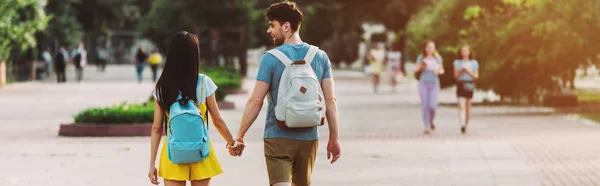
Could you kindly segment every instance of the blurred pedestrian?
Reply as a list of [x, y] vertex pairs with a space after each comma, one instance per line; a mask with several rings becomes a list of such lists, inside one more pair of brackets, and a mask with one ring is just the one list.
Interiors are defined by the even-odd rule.
[[84, 68], [87, 64], [87, 52], [84, 47], [84, 43], [80, 43], [77, 49], [75, 49], [72, 53], [72, 61], [76, 71], [76, 79], [79, 83], [80, 82], [83, 80], [83, 70]]
[[152, 53], [149, 57], [148, 62], [151, 68], [153, 82], [156, 82], [157, 78], [158, 69], [163, 60], [162, 56], [159, 52], [157, 48], [155, 48]]
[[396, 87], [397, 89], [398, 80], [403, 76], [400, 67], [401, 53], [396, 45], [395, 46], [394, 44], [390, 46], [390, 50], [387, 52], [386, 57], [386, 61], [389, 78], [393, 93], [397, 91]]
[[370, 68], [370, 72], [372, 76], [372, 80], [374, 89], [374, 93], [378, 93], [379, 89], [380, 81], [380, 76], [383, 71], [384, 66], [385, 54], [385, 50], [382, 43], [376, 43], [374, 48], [370, 50], [368, 54], [369, 56]]
[[97, 60], [98, 58], [97, 64], [98, 70], [104, 72], [107, 64], [107, 61], [109, 57], [108, 52], [104, 46], [98, 46], [97, 49]]
[[139, 47], [136, 53], [134, 58], [134, 62], [136, 69], [137, 74], [138, 82], [141, 83], [143, 79], [143, 71], [147, 62], [148, 58], [148, 54], [146, 52], [145, 47], [141, 46], [142, 47]]
[[64, 47], [65, 46], [60, 46], [59, 50], [56, 51], [53, 62], [54, 62], [54, 69], [57, 77], [57, 81], [58, 83], [62, 83], [66, 82], [66, 77], [65, 73], [66, 69], [66, 65], [68, 61], [69, 57], [68, 53]]
[[424, 134], [430, 134], [431, 130], [435, 130], [434, 120], [436, 112], [438, 101], [438, 96], [440, 89], [440, 82], [438, 76], [444, 73], [444, 70], [441, 56], [437, 53], [435, 43], [432, 41], [428, 41], [426, 44], [422, 54], [417, 58], [417, 68], [416, 73], [420, 82], [418, 84], [421, 101], [422, 109], [422, 114], [425, 127]]
[[458, 99], [459, 115], [459, 119], [461, 126], [461, 132], [466, 134], [466, 128], [470, 119], [471, 104], [471, 100], [473, 96], [475, 87], [475, 82], [479, 77], [479, 65], [478, 61], [474, 59], [469, 45], [464, 45], [459, 48], [457, 53], [457, 57], [453, 64], [454, 68], [454, 76], [456, 79], [456, 95]]

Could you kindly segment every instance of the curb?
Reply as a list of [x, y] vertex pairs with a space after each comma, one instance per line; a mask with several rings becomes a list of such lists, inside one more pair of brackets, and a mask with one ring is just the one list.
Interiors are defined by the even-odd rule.
[[94, 124], [96, 123], [84, 124], [78, 123], [76, 124], [61, 124], [59, 131], [59, 136], [74, 137], [122, 137], [145, 136], [150, 136], [152, 128], [152, 123], [132, 124]]
[[248, 94], [248, 91], [244, 89], [227, 89], [226, 92], [226, 94]]
[[225, 101], [220, 101], [218, 102], [217, 103], [217, 104], [220, 110], [221, 109], [226, 110], [230, 110], [235, 109], [235, 104], [233, 102]]

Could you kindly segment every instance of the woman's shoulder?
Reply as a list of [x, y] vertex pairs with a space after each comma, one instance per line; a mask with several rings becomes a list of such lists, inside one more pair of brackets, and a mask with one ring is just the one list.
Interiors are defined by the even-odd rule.
[[206, 81], [212, 81], [212, 80], [208, 75], [201, 73], [198, 74], [198, 79], [200, 80], [204, 79]]

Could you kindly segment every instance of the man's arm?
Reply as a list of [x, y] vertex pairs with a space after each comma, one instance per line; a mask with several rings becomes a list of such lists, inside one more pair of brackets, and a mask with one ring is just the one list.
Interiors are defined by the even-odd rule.
[[239, 130], [237, 136], [236, 140], [242, 142], [245, 135], [249, 128], [257, 118], [263, 105], [264, 99], [270, 88], [270, 84], [266, 83], [262, 81], [258, 80], [256, 83], [251, 96], [248, 101], [244, 110]]
[[328, 123], [329, 129], [329, 140], [327, 148], [327, 158], [330, 159], [331, 157], [331, 163], [335, 163], [341, 156], [341, 152], [339, 144], [339, 117], [338, 113], [336, 100], [334, 86], [334, 82], [333, 78], [326, 78], [322, 80], [322, 88], [326, 103], [326, 115]]

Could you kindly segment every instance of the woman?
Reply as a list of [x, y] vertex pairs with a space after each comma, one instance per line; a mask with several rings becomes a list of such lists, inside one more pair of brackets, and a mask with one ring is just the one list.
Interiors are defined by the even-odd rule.
[[459, 48], [457, 55], [457, 59], [453, 62], [454, 70], [454, 76], [457, 80], [456, 89], [456, 95], [458, 99], [459, 115], [459, 119], [461, 126], [461, 132], [465, 134], [470, 117], [471, 104], [471, 100], [473, 96], [473, 91], [475, 87], [475, 82], [479, 77], [479, 71], [478, 73], [479, 66], [478, 62], [474, 59], [472, 54], [468, 45], [464, 45]]
[[401, 53], [398, 49], [398, 47], [394, 44], [390, 46], [390, 51], [387, 53], [386, 58], [389, 74], [390, 81], [393, 93], [394, 92], [398, 91], [396, 89], [398, 77], [402, 74], [400, 67]]
[[148, 57], [148, 55], [146, 52], [144, 47], [139, 47], [135, 55], [135, 61], [136, 71], [138, 79], [138, 82], [141, 83], [143, 78], [143, 70], [147, 61]]
[[184, 32], [179, 32], [172, 39], [167, 55], [167, 60], [163, 71], [156, 85], [156, 88], [153, 94], [155, 98], [155, 104], [154, 119], [151, 136], [151, 148], [150, 169], [148, 175], [152, 184], [159, 185], [158, 176], [163, 177], [166, 186], [181, 186], [185, 185], [187, 180], [191, 181], [191, 186], [204, 186], [209, 185], [210, 178], [221, 174], [222, 170], [211, 143], [209, 156], [203, 162], [199, 162], [187, 164], [173, 164], [168, 156], [166, 138], [163, 142], [162, 152], [160, 156], [159, 171], [156, 170], [155, 163], [158, 149], [163, 131], [163, 120], [165, 124], [165, 128], [169, 126], [164, 116], [171, 104], [173, 104], [179, 96], [189, 100], [195, 100], [199, 105], [200, 111], [205, 119], [206, 108], [210, 111], [210, 115], [213, 124], [220, 134], [226, 140], [230, 155], [237, 156], [243, 149], [243, 144], [236, 143], [221, 116], [218, 108], [214, 92], [218, 89], [209, 76], [199, 74], [199, 49], [198, 40], [195, 35]]
[[376, 43], [375, 48], [369, 51], [370, 71], [372, 75], [374, 88], [374, 93], [378, 93], [378, 90], [380, 82], [380, 75], [383, 71], [383, 67], [385, 58], [385, 52], [383, 48], [381, 43]]
[[426, 135], [430, 134], [431, 130], [435, 130], [435, 126], [433, 122], [435, 117], [436, 110], [437, 104], [437, 99], [440, 89], [440, 84], [438, 76], [444, 73], [442, 59], [436, 51], [435, 44], [433, 41], [428, 41], [425, 46], [423, 53], [417, 59], [417, 67], [416, 71], [419, 76], [419, 82], [418, 84], [422, 107], [422, 113], [425, 126], [424, 132]]
[[157, 48], [155, 48], [152, 53], [149, 57], [148, 62], [150, 65], [152, 73], [153, 82], [156, 82], [157, 78], [158, 69], [163, 59]]

